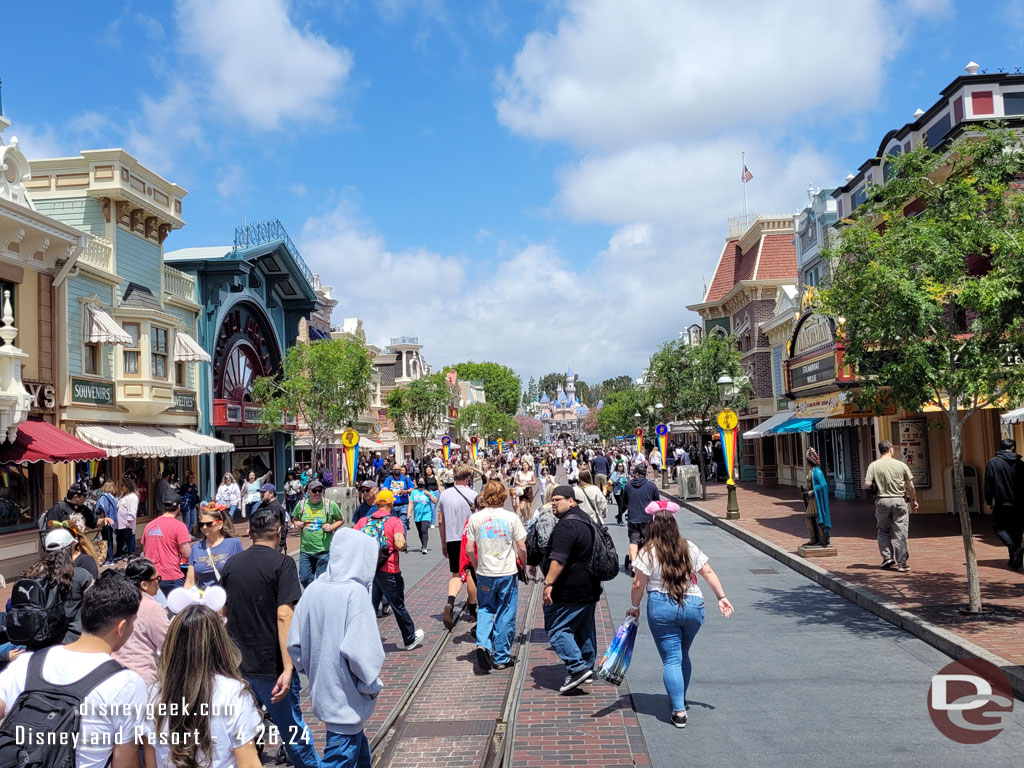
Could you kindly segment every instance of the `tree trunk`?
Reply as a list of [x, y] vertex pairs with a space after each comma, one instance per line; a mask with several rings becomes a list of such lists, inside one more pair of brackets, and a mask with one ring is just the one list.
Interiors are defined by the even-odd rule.
[[703, 442], [704, 432], [698, 432], [698, 460], [701, 476], [700, 478], [702, 491], [701, 498], [706, 501], [707, 497], [707, 490], [706, 479], [707, 475], [706, 470], [705, 453], [703, 447]]
[[963, 464], [963, 439], [962, 434], [963, 422], [958, 414], [959, 398], [951, 397], [949, 410], [947, 414], [950, 426], [953, 461], [954, 500], [960, 520], [967, 571], [969, 608], [972, 613], [981, 612], [981, 600], [980, 585], [976, 555], [973, 541], [972, 528], [965, 490]]

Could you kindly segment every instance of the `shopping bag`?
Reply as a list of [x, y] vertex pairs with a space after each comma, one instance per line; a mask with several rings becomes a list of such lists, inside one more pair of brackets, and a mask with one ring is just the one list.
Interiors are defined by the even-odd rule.
[[602, 680], [612, 685], [617, 686], [621, 684], [629, 666], [637, 632], [637, 620], [629, 615], [616, 632], [608, 649], [605, 654], [597, 671], [597, 676]]

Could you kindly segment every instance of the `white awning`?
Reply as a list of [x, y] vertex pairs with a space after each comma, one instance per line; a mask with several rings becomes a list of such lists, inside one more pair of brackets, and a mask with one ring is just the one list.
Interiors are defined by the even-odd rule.
[[119, 326], [117, 322], [101, 309], [94, 305], [86, 304], [86, 320], [84, 335], [86, 343], [113, 344], [130, 344], [134, 342], [133, 338]]
[[1022, 407], [1002, 414], [1000, 418], [1002, 423], [1008, 425], [1020, 423], [1024, 422], [1024, 407]]
[[843, 418], [840, 417], [836, 418], [825, 418], [815, 424], [812, 431], [820, 431], [828, 429], [835, 429], [865, 425], [870, 425], [872, 421], [872, 417], [859, 417]]
[[196, 446], [201, 449], [201, 453], [224, 453], [234, 451], [234, 446], [232, 443], [218, 439], [184, 427], [164, 427], [164, 429], [176, 438], [182, 441]]
[[[104, 448], [110, 456], [128, 456], [158, 458], [192, 456], [215, 452], [234, 450], [230, 443], [216, 440], [217, 448], [204, 442], [214, 439], [183, 428], [164, 428], [152, 426], [128, 426], [108, 424], [80, 424], [75, 428], [78, 437], [94, 445]], [[187, 440], [181, 437], [181, 433], [188, 433]]]
[[389, 447], [384, 444], [373, 440], [361, 435], [360, 437], [359, 446], [362, 449], [387, 451]]
[[761, 438], [769, 435], [775, 427], [780, 426], [794, 416], [794, 412], [790, 411], [784, 411], [776, 414], [742, 435], [743, 439], [748, 440]]
[[175, 334], [175, 343], [174, 360], [177, 362], [211, 362], [211, 356], [188, 334], [178, 330]]

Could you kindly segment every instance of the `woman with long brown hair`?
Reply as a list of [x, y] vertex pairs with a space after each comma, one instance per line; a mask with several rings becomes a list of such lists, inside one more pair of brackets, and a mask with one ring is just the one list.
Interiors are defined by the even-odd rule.
[[224, 566], [230, 557], [243, 551], [243, 546], [235, 534], [231, 518], [226, 511], [215, 503], [208, 503], [201, 506], [199, 518], [199, 527], [203, 536], [190, 550], [187, 572], [184, 585], [186, 589], [197, 586], [202, 590], [218, 583]]
[[184, 608], [170, 623], [160, 659], [157, 683], [152, 695], [154, 718], [149, 725], [153, 732], [145, 747], [147, 765], [155, 764], [169, 768], [193, 768], [200, 765], [209, 768], [258, 768], [261, 764], [255, 744], [262, 717], [254, 697], [239, 670], [241, 656], [216, 612], [201, 603], [194, 603]]
[[661, 500], [650, 503], [645, 511], [653, 517], [648, 527], [646, 541], [633, 564], [632, 606], [627, 615], [639, 619], [641, 597], [646, 589], [648, 623], [663, 663], [663, 682], [671, 700], [673, 725], [684, 728], [687, 722], [686, 691], [691, 678], [690, 647], [705, 619], [705, 602], [696, 579], [698, 572], [717, 597], [719, 610], [726, 619], [732, 614], [733, 608], [706, 556], [695, 544], [681, 536], [674, 514], [680, 507], [671, 501]]
[[[44, 553], [41, 559], [27, 569], [21, 578], [37, 580], [49, 596], [51, 590], [56, 592], [58, 602], [63, 604], [63, 621], [52, 623], [48, 637], [39, 632], [34, 638], [24, 640], [25, 647], [31, 651], [57, 644], [66, 644], [77, 640], [82, 634], [80, 611], [84, 591], [93, 583], [93, 577], [88, 571], [75, 567], [74, 560], [77, 551], [75, 547], [77, 532], [72, 525], [53, 524], [44, 540]], [[18, 612], [18, 601], [12, 597], [12, 612]]]

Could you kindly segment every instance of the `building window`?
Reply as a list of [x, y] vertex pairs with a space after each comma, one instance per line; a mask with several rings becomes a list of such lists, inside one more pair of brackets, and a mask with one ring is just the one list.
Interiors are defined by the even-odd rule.
[[140, 376], [140, 350], [139, 345], [140, 331], [140, 327], [138, 323], [124, 323], [122, 327], [126, 333], [132, 338], [132, 344], [123, 346], [123, 367], [125, 376]]
[[936, 149], [950, 130], [950, 117], [947, 113], [938, 120], [927, 130], [925, 138], [926, 143], [929, 149]]
[[168, 357], [167, 353], [168, 347], [168, 333], [167, 329], [152, 326], [150, 327], [152, 378], [166, 379], [168, 376], [168, 371], [167, 367]]
[[[1002, 94], [1005, 115], [1020, 115], [1024, 114], [1024, 91], [1010, 92]], [[973, 102], [976, 114], [980, 95], [975, 93]], [[989, 111], [984, 114], [989, 114], [993, 111], [989, 105]], [[989, 102], [991, 105], [991, 95], [989, 95]]]
[[175, 384], [180, 387], [186, 386], [186, 379], [185, 362], [175, 362]]
[[35, 527], [39, 509], [39, 501], [43, 494], [43, 486], [41, 462], [26, 466], [11, 464], [0, 465], [0, 533]]
[[98, 344], [92, 343], [86, 343], [84, 347], [83, 367], [84, 373], [94, 375], [101, 375], [101, 352]]

